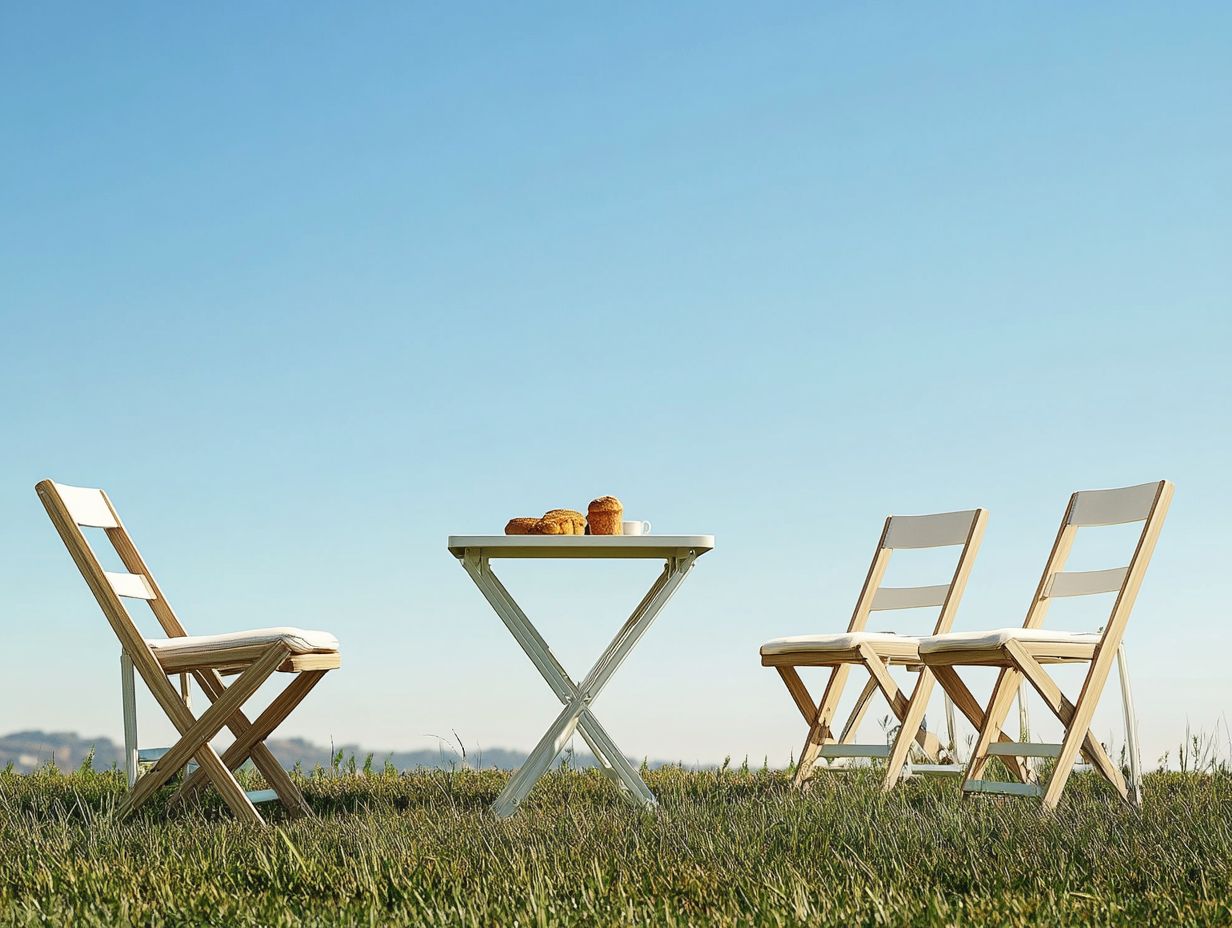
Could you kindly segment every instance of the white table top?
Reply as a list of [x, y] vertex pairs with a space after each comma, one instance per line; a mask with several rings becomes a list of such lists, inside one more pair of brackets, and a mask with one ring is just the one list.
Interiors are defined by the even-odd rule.
[[714, 535], [652, 535], [630, 536], [592, 535], [571, 536], [567, 535], [464, 535], [448, 537], [448, 550], [456, 557], [462, 557], [466, 549], [480, 549], [488, 558], [661, 558], [682, 555], [692, 551], [700, 555], [714, 548]]

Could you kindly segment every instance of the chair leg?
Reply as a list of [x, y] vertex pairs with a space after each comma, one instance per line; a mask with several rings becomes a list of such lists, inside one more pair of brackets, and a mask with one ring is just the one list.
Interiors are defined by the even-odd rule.
[[816, 718], [817, 707], [811, 695], [801, 679], [796, 668], [791, 666], [778, 666], [776, 669], [797, 706], [806, 723], [811, 726]]
[[844, 726], [838, 740], [840, 744], [852, 743], [857, 734], [858, 728], [865, 715], [872, 696], [878, 689], [878, 684], [875, 677], [870, 677], [859, 695], [852, 712]]
[[988, 749], [994, 739], [1000, 732], [1016, 696], [1021, 675], [1018, 671], [1010, 668], [1003, 668], [1000, 672], [974, 746], [965, 777], [966, 781], [981, 779], [989, 758]]
[[[1019, 682], [1017, 699], [1018, 703], [1018, 740], [1025, 743], [1031, 740], [1030, 733], [1031, 729], [1029, 708], [1027, 699], [1028, 691], [1028, 682], [1024, 679]], [[1037, 778], [1036, 759], [1028, 757], [1022, 759], [1033, 780]]]
[[[1066, 729], [1068, 738], [1075, 716], [1076, 708], [1064, 695], [1057, 684], [1046, 672], [1043, 667], [1018, 644], [1011, 641], [1006, 647], [1020, 670]], [[1081, 744], [1081, 751], [1084, 757], [1107, 779], [1123, 798], [1128, 798], [1127, 788], [1119, 768], [1114, 764], [1094, 734], [1088, 730], [1084, 735]], [[1059, 762], [1053, 772], [1050, 784], [1061, 774]], [[1072, 769], [1067, 769], [1063, 776], [1067, 778]], [[1069, 768], [1074, 764], [1071, 758]]]
[[[979, 732], [983, 728], [986, 718], [983, 709], [952, 666], [938, 665], [932, 667], [934, 675], [956, 707]], [[1002, 758], [1014, 776], [1021, 782], [1028, 782], [1028, 772], [1020, 757], [1007, 756]], [[1001, 742], [1012, 742], [1011, 738], [1002, 731], [997, 733], [997, 740]]]
[[1019, 742], [1026, 742], [1030, 740], [1030, 720], [1027, 699], [1028, 685], [1026, 679], [1020, 681], [1017, 694], [1019, 714], [1018, 720], [1019, 724]]
[[816, 712], [800, 754], [793, 783], [797, 787], [803, 787], [811, 776], [820, 746], [828, 740], [833, 740], [830, 724], [850, 670], [850, 665], [842, 664], [833, 669]]
[[1141, 775], [1141, 760], [1137, 734], [1137, 723], [1133, 703], [1129, 673], [1125, 656], [1124, 645], [1122, 641], [1117, 653], [1119, 679], [1122, 696], [1123, 708], [1130, 773], [1127, 796], [1128, 801], [1135, 806], [1141, 808], [1142, 804]]
[[[864, 657], [864, 666], [876, 680], [895, 717], [901, 722], [907, 716], [910, 705], [909, 699], [905, 697], [889, 672], [887, 665], [880, 660], [871, 648], [862, 645], [860, 649]], [[921, 728], [917, 724], [914, 736], [915, 740], [926, 754], [935, 762], [939, 760], [942, 747], [936, 735]]]
[[[311, 811], [301, 793], [283, 767], [264, 744], [264, 740], [281, 724], [324, 676], [327, 671], [306, 671], [297, 675], [288, 687], [253, 721], [249, 721], [242, 712], [236, 712], [227, 725], [237, 738], [222, 755], [222, 763], [233, 772], [251, 757], [254, 764], [277, 794], [285, 809], [294, 816], [310, 815]], [[186, 778], [174, 797], [174, 801], [183, 801], [205, 784], [205, 773], [200, 768]], [[204, 679], [202, 686], [211, 700], [219, 698], [226, 689], [219, 676], [216, 681], [211, 675], [201, 674]]]
[[953, 763], [960, 763], [956, 730], [955, 707], [953, 701], [947, 691], [944, 695], [945, 712], [948, 743], [947, 751]]
[[925, 713], [935, 680], [930, 670], [926, 667], [920, 670], [917, 682], [909, 699], [906, 711], [900, 720], [900, 727], [889, 756], [886, 773], [882, 786], [883, 791], [887, 792], [894, 788], [899, 781], [908, 758], [911, 745], [916, 741]]
[[259, 823], [263, 821], [234, 778], [209, 743], [247, 699], [271, 676], [290, 652], [284, 645], [271, 648], [244, 671], [219, 699], [194, 721], [181, 727], [181, 738], [130, 791], [117, 811], [121, 817], [131, 813], [148, 799], [194, 756], [238, 816]]
[[125, 763], [128, 786], [130, 790], [135, 786], [138, 774], [138, 753], [139, 749], [137, 731], [134, 667], [131, 658], [122, 650], [121, 657], [122, 709], [125, 747]]

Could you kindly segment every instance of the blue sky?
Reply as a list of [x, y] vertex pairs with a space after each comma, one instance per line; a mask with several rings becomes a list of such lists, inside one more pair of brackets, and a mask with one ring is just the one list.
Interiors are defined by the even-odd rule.
[[[597, 706], [617, 741], [634, 755], [710, 761], [729, 755], [783, 763], [803, 739], [798, 714], [756, 648], [766, 637], [844, 627], [885, 514], [989, 507], [987, 538], [956, 628], [1019, 624], [1070, 491], [1172, 478], [1178, 494], [1128, 634], [1148, 763], [1194, 728], [1226, 736], [1227, 577], [1229, 341], [1232, 336], [1232, 63], [1227, 54], [1232, 16], [1223, 4], [947, 5], [517, 7], [444, 10], [396, 5], [12, 6], [0, 15], [0, 422], [0, 537], [10, 660], [0, 690], [0, 731], [40, 728], [120, 735], [115, 643], [31, 489], [39, 478], [106, 487], [190, 631], [287, 624], [335, 630], [347, 661], [288, 722], [285, 732], [385, 749], [427, 745], [456, 731], [468, 746], [530, 747], [557, 710], [552, 696], [444, 547], [448, 533], [499, 531], [507, 518], [614, 494], [659, 531], [714, 532], [719, 540]], [[506, 566], [503, 576], [579, 676], [652, 578], [648, 564]], [[1119, 741], [1114, 688], [1097, 724]]]

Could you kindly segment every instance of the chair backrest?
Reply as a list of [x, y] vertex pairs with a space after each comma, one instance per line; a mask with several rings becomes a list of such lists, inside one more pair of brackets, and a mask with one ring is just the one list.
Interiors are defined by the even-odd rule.
[[[142, 600], [147, 603], [166, 634], [171, 637], [185, 636], [186, 632], [167, 602], [132, 541], [105, 492], [100, 489], [62, 485], [45, 479], [36, 485], [36, 490], [60, 536], [103, 611], [125, 650], [143, 672], [156, 670], [157, 663], [121, 600], [127, 598]], [[81, 528], [102, 528], [126, 570], [117, 572], [104, 569]]]
[[[1111, 642], [1113, 647], [1119, 646], [1124, 629], [1164, 521], [1173, 493], [1173, 484], [1166, 480], [1122, 488], [1076, 492], [1071, 496], [1058, 533], [1024, 623], [1024, 627], [1033, 628], [1042, 625], [1051, 599], [1106, 593], [1117, 593], [1110, 615], [1104, 626], [1100, 648]], [[1078, 528], [1133, 523], [1143, 523], [1130, 560], [1124, 567], [1086, 571], [1064, 571]]]
[[[943, 634], [950, 628], [981, 542], [987, 518], [987, 509], [974, 510], [915, 516], [891, 516], [886, 519], [881, 537], [849, 626], [849, 631], [863, 631], [871, 612], [940, 606], [933, 634]], [[880, 585], [894, 550], [962, 546], [954, 572], [948, 582], [940, 585], [893, 588]]]

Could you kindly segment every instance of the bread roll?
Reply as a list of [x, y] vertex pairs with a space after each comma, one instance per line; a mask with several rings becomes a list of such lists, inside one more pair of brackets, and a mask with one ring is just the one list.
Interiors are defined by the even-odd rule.
[[532, 517], [527, 518], [523, 517], [510, 519], [504, 530], [506, 535], [526, 535], [531, 533], [531, 529], [538, 520]]
[[622, 535], [623, 506], [617, 498], [609, 496], [605, 496], [594, 500], [588, 506], [588, 522], [590, 533], [594, 535]]
[[573, 534], [573, 524], [566, 520], [543, 518], [535, 521], [530, 530], [530, 534], [537, 535], [560, 535]]
[[580, 512], [568, 509], [553, 509], [544, 514], [542, 518], [568, 522], [572, 528], [565, 534], [573, 534], [580, 535], [585, 533], [586, 517]]

